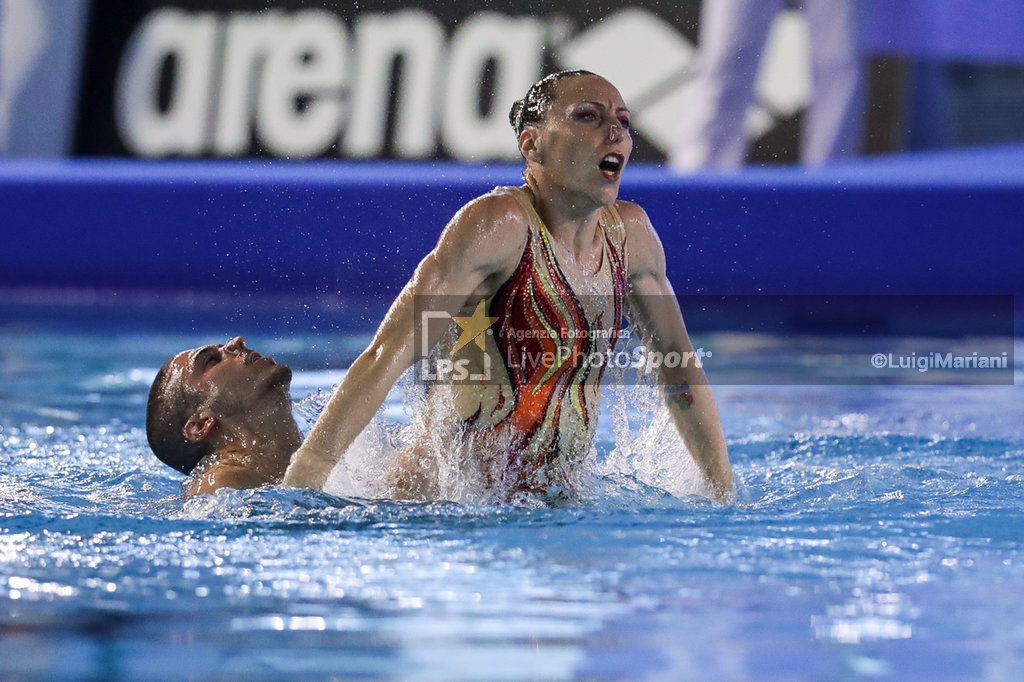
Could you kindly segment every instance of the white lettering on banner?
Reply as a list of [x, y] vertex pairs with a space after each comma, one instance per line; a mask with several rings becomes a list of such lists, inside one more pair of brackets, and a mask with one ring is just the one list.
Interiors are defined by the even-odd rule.
[[770, 31], [764, 55], [759, 66], [755, 88], [759, 106], [751, 106], [745, 125], [749, 135], [756, 137], [769, 131], [775, 124], [773, 113], [791, 117], [810, 103], [812, 95], [812, 83], [809, 29], [804, 14], [796, 10], [786, 10], [777, 16]]
[[[240, 155], [249, 151], [251, 130], [272, 155], [307, 157], [321, 155], [340, 140], [339, 153], [370, 158], [384, 151], [387, 106], [391, 98], [391, 71], [396, 59], [402, 60], [396, 100], [395, 155], [405, 158], [427, 157], [434, 154], [439, 132], [443, 134], [455, 159], [515, 158], [519, 152], [507, 126], [507, 108], [541, 75], [545, 29], [540, 19], [510, 17], [490, 12], [478, 13], [458, 26], [451, 37], [451, 55], [447, 54], [443, 24], [422, 9], [359, 16], [354, 23], [355, 79], [346, 92], [348, 33], [338, 16], [322, 10], [305, 10], [289, 14], [274, 10], [259, 14], [233, 13], [224, 18], [208, 13], [191, 15], [170, 7], [149, 14], [139, 26], [121, 61], [115, 107], [120, 132], [128, 149], [143, 156], [196, 155], [211, 149], [219, 155]], [[489, 60], [494, 62], [496, 88], [488, 112], [479, 112], [481, 77]], [[166, 111], [157, 102], [163, 63], [170, 58], [177, 65]], [[343, 120], [347, 103], [351, 120]], [[215, 134], [207, 132], [212, 120]]]
[[[663, 149], [671, 147], [679, 112], [689, 101], [688, 83], [696, 55], [693, 45], [671, 24], [652, 12], [635, 8], [616, 11], [577, 34], [560, 18], [514, 17], [490, 11], [478, 12], [462, 20], [447, 37], [442, 21], [422, 8], [355, 16], [351, 36], [341, 17], [325, 10], [214, 13], [165, 8], [148, 14], [136, 29], [122, 57], [115, 92], [115, 118], [125, 147], [140, 156], [197, 155], [239, 156], [251, 152], [253, 136], [272, 155], [303, 158], [321, 156], [336, 146], [338, 155], [360, 158], [380, 156], [387, 149], [388, 105], [395, 104], [392, 152], [399, 158], [432, 157], [441, 142], [447, 155], [459, 160], [518, 159], [518, 151], [506, 119], [508, 109], [542, 73], [545, 54], [552, 54], [562, 67], [595, 70], [618, 84], [634, 112], [634, 122], [647, 141]], [[790, 83], [780, 73], [806, 78], [794, 58], [806, 59], [806, 51], [788, 48], [770, 40], [757, 89], [766, 110], [790, 113], [806, 103], [810, 86]], [[174, 65], [166, 106], [160, 107], [161, 82], [167, 63]], [[490, 67], [494, 89], [482, 94], [482, 75]], [[795, 40], [799, 31], [774, 31]], [[607, 50], [611, 43], [628, 46], [622, 50]], [[402, 64], [392, 82], [395, 62]]]
[[250, 129], [252, 124], [253, 110], [250, 94], [257, 85], [258, 70], [253, 65], [262, 64], [276, 37], [281, 34], [289, 20], [279, 10], [258, 14], [240, 14], [232, 17], [225, 31], [225, 42], [215, 130], [214, 149], [219, 155], [232, 156], [245, 154], [250, 146]]
[[[509, 128], [508, 111], [514, 101], [523, 95], [536, 80], [543, 66], [542, 60], [545, 43], [545, 29], [540, 20], [532, 18], [511, 18], [492, 12], [480, 12], [463, 21], [453, 37], [447, 86], [448, 97], [444, 98], [443, 135], [445, 146], [457, 159], [472, 159], [478, 157], [515, 158], [518, 154], [518, 145]], [[482, 115], [478, 110], [478, 88], [487, 62], [493, 59], [496, 65], [495, 83], [489, 111]]]
[[[265, 66], [257, 106], [257, 129], [261, 140], [270, 152], [276, 155], [305, 157], [314, 155], [329, 147], [337, 138], [341, 117], [340, 89], [344, 79], [345, 50], [347, 35], [344, 27], [336, 15], [322, 10], [309, 10], [295, 15], [268, 55]], [[301, 96], [308, 98], [300, 110], [295, 106]]]
[[411, 9], [388, 14], [364, 15], [356, 20], [354, 30], [357, 48], [357, 68], [352, 100], [352, 115], [343, 140], [343, 151], [352, 157], [371, 157], [380, 155], [384, 151], [386, 130], [386, 113], [390, 94], [390, 81], [393, 64], [399, 56], [402, 60], [400, 81], [397, 85], [395, 154], [405, 158], [427, 157], [434, 153], [437, 110], [435, 99], [442, 90], [441, 62], [445, 47], [444, 28], [439, 20], [425, 11]]
[[[213, 71], [215, 41], [218, 30], [218, 18], [212, 13], [189, 14], [176, 9], [166, 9], [152, 15], [132, 37], [123, 54], [115, 94], [115, 116], [126, 145], [133, 151], [144, 156], [161, 156], [169, 154], [195, 155], [201, 153], [204, 148]], [[165, 62], [168, 57], [174, 57], [175, 75], [169, 105], [165, 111], [159, 110], [158, 87]]]

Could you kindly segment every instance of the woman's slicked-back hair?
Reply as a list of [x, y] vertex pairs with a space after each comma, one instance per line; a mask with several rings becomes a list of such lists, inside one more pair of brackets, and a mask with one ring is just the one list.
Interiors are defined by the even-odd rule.
[[545, 120], [548, 108], [555, 97], [555, 86], [564, 79], [580, 76], [597, 74], [584, 70], [566, 70], [549, 74], [534, 84], [523, 98], [514, 103], [509, 113], [509, 121], [518, 137], [528, 126], [540, 124]]

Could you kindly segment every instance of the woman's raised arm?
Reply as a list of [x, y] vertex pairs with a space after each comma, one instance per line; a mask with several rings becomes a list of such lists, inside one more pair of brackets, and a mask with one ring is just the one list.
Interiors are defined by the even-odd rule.
[[467, 304], [490, 296], [514, 270], [526, 241], [526, 225], [512, 197], [491, 194], [474, 200], [461, 209], [444, 230], [435, 248], [420, 262], [413, 275], [391, 306], [369, 345], [355, 360], [302, 445], [293, 455], [283, 480], [285, 485], [321, 489], [330, 472], [348, 447], [372, 418], [401, 374], [422, 357], [420, 335], [426, 334], [426, 347], [432, 347], [444, 332], [441, 325], [424, 326], [417, 312], [423, 309], [423, 301], [453, 317]]
[[734, 496], [733, 477], [715, 398], [688, 334], [674, 291], [667, 277], [664, 249], [646, 213], [634, 204], [620, 202], [620, 211], [626, 224], [629, 289], [626, 314], [642, 339], [659, 358], [678, 358], [679, 362], [661, 362], [658, 368], [659, 377], [673, 421], [685, 444], [707, 481], [713, 498], [728, 503]]

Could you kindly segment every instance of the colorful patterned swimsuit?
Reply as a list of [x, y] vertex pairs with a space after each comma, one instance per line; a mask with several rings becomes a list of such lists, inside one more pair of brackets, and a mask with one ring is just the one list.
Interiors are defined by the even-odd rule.
[[[497, 318], [491, 329], [511, 384], [511, 409], [506, 412], [500, 403], [492, 412], [505, 412], [498, 422], [486, 428], [508, 431], [515, 435], [509, 465], [520, 469], [519, 481], [524, 482], [538, 469], [556, 465], [582, 445], [589, 449], [599, 407], [599, 386], [606, 362], [600, 361], [614, 350], [620, 329], [626, 285], [624, 226], [615, 206], [603, 208], [598, 222], [604, 238], [602, 265], [596, 280], [604, 283], [603, 291], [592, 294], [579, 290], [590, 282], [578, 282], [575, 290], [558, 262], [549, 233], [535, 209], [528, 189], [521, 187], [498, 187], [493, 192], [514, 196], [529, 219], [529, 238], [516, 271], [492, 299], [489, 315]], [[569, 434], [575, 443], [561, 442]]]

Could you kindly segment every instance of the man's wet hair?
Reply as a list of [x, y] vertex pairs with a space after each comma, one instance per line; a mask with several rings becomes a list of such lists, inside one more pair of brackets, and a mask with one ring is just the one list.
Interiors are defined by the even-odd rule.
[[527, 127], [543, 123], [546, 118], [548, 108], [555, 98], [555, 88], [559, 82], [569, 78], [588, 75], [593, 76], [598, 75], [586, 70], [566, 70], [549, 74], [534, 84], [523, 98], [513, 104], [509, 113], [509, 122], [518, 137]]
[[212, 446], [208, 441], [193, 442], [186, 439], [183, 432], [185, 424], [202, 404], [202, 396], [181, 382], [172, 382], [171, 364], [173, 357], [160, 369], [150, 389], [147, 408], [146, 429], [149, 445], [160, 461], [184, 474], [190, 474], [202, 459], [212, 451]]

